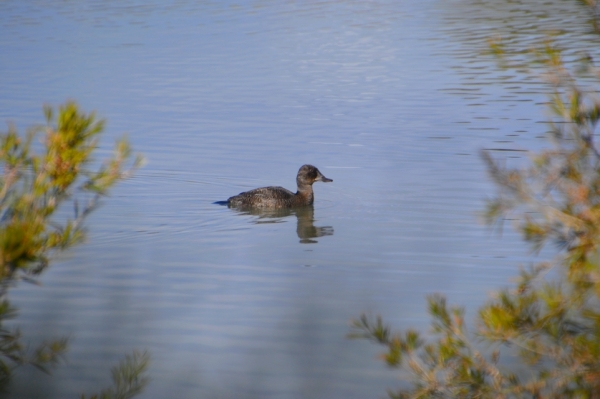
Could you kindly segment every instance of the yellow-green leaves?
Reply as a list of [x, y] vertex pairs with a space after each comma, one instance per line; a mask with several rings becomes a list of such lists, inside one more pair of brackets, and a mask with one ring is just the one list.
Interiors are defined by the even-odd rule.
[[[489, 152], [482, 152], [482, 157], [498, 190], [496, 197], [489, 200], [484, 215], [487, 223], [501, 226], [505, 219], [517, 220], [516, 226], [535, 251], [539, 251], [548, 243], [557, 244], [558, 254], [553, 261], [537, 264], [522, 270], [513, 288], [501, 290], [479, 310], [476, 322], [478, 332], [469, 334], [464, 322], [464, 311], [460, 307], [450, 308], [442, 295], [428, 297], [433, 337], [425, 345], [417, 332], [395, 333], [379, 318], [371, 320], [364, 316], [352, 326], [360, 332], [354, 336], [371, 339], [385, 346], [387, 351], [381, 356], [389, 366], [403, 368], [412, 379], [412, 388], [391, 393], [390, 397], [415, 398], [600, 398], [600, 155], [595, 130], [600, 119], [600, 100], [597, 87], [580, 87], [576, 76], [566, 67], [560, 49], [549, 40], [538, 54], [538, 60], [546, 67], [551, 91], [549, 106], [552, 115], [550, 141], [551, 147], [539, 150], [526, 167], [510, 168], [505, 160], [494, 160]], [[499, 348], [512, 360], [511, 366], [526, 370], [519, 374], [499, 365]], [[491, 53], [502, 56], [506, 51], [501, 42], [491, 41]], [[595, 70], [590, 59], [585, 70], [600, 78], [600, 69]], [[488, 357], [490, 345], [494, 349]]]
[[74, 102], [69, 102], [59, 108], [58, 120], [55, 127], [49, 125], [46, 130], [46, 153], [44, 159], [45, 170], [52, 188], [59, 194], [64, 193], [78, 177], [84, 165], [88, 162], [92, 152], [96, 146], [96, 137], [103, 129], [104, 123], [101, 119], [97, 121], [94, 113], [86, 114], [79, 111], [77, 106]]
[[[111, 369], [111, 374], [113, 385], [112, 387], [102, 391], [100, 394], [96, 394], [89, 397], [91, 399], [124, 399], [131, 398], [141, 393], [144, 388], [150, 379], [145, 375], [151, 358], [147, 352], [142, 352], [134, 351], [131, 355], [127, 355], [119, 364]], [[85, 399], [86, 395], [81, 395], [80, 399]]]
[[[94, 113], [85, 113], [72, 101], [59, 106], [57, 113], [50, 105], [43, 108], [47, 124], [45, 128], [32, 128], [23, 139], [11, 125], [7, 132], [0, 134], [0, 162], [3, 166], [0, 178], [0, 279], [10, 277], [17, 270], [33, 273], [41, 271], [54, 251], [63, 250], [83, 239], [82, 221], [94, 208], [99, 195], [105, 194], [116, 183], [129, 175], [133, 169], [127, 169], [131, 156], [131, 150], [125, 138], [118, 140], [113, 156], [107, 159], [97, 171], [88, 169], [92, 155], [97, 146], [98, 138], [104, 127], [104, 122], [96, 117]], [[53, 219], [56, 212], [71, 199], [75, 192], [83, 194], [87, 191], [92, 198], [81, 211], [75, 198], [76, 211], [72, 218], [62, 221]], [[39, 153], [32, 152], [32, 139], [37, 136], [44, 145]], [[142, 160], [139, 156], [131, 168], [139, 166]]]
[[[19, 272], [36, 275], [46, 267], [53, 253], [64, 250], [83, 240], [84, 232], [82, 225], [84, 219], [95, 207], [99, 195], [104, 194], [116, 183], [129, 175], [133, 169], [126, 169], [131, 157], [131, 150], [125, 138], [118, 141], [114, 154], [96, 171], [87, 169], [105, 123], [97, 119], [94, 113], [85, 114], [74, 102], [68, 102], [59, 107], [57, 114], [50, 106], [43, 107], [47, 125], [43, 128], [31, 128], [23, 138], [11, 125], [6, 133], [0, 133], [0, 258], [0, 281], [5, 284]], [[2, 325], [3, 321], [14, 316], [15, 312], [5, 299], [0, 304], [0, 390], [8, 382], [15, 365], [30, 364], [44, 371], [59, 361], [66, 350], [67, 340], [61, 339], [42, 343], [31, 356], [21, 341], [20, 332], [6, 330]], [[138, 393], [147, 382], [143, 375], [148, 361], [147, 354], [133, 353], [113, 373], [116, 389], [107, 391], [108, 397], [123, 398]], [[64, 206], [68, 206], [72, 200], [75, 206], [73, 217], [57, 218], [57, 212]], [[86, 205], [81, 210], [75, 194], [85, 195]], [[37, 152], [33, 152], [33, 140], [36, 136], [43, 146]], [[139, 156], [131, 168], [140, 166]]]
[[[5, 298], [7, 281], [20, 272], [19, 276], [31, 280], [27, 275], [40, 273], [47, 265], [53, 253], [64, 250], [82, 241], [84, 237], [83, 220], [95, 208], [99, 195], [104, 194], [116, 183], [128, 176], [141, 162], [141, 157], [137, 158], [131, 169], [125, 169], [131, 157], [131, 148], [124, 138], [117, 142], [113, 156], [106, 160], [96, 171], [89, 169], [92, 155], [98, 143], [98, 137], [104, 127], [104, 122], [97, 119], [94, 113], [85, 114], [74, 102], [68, 102], [58, 108], [58, 114], [49, 106], [44, 107], [47, 126], [43, 128], [33, 128], [22, 138], [11, 125], [6, 133], [0, 133], [0, 248], [0, 281], [2, 285], [0, 307], [0, 391], [9, 383], [14, 365], [30, 364], [46, 372], [62, 358], [67, 346], [67, 339], [59, 339], [45, 342], [31, 352], [22, 344], [19, 330], [9, 331], [2, 325], [4, 321], [14, 316], [15, 311]], [[140, 392], [148, 381], [144, 375], [148, 362], [148, 354], [135, 352], [112, 371], [115, 387], [102, 393], [102, 398], [127, 398]], [[64, 206], [68, 206], [72, 199], [75, 206], [73, 217], [57, 218], [57, 212]], [[33, 137], [38, 137], [44, 146], [37, 153], [32, 150]], [[75, 194], [85, 195], [86, 206], [81, 209]]]

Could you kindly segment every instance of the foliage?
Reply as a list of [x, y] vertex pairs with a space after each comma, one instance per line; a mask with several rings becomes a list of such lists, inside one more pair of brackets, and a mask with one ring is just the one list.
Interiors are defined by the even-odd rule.
[[33, 355], [29, 353], [28, 349], [21, 341], [21, 333], [18, 329], [13, 331], [7, 329], [2, 325], [5, 320], [13, 319], [16, 315], [16, 310], [10, 304], [8, 300], [5, 300], [0, 303], [0, 388], [5, 387], [9, 381], [14, 367], [24, 364], [30, 364], [45, 372], [49, 372], [49, 367], [58, 363], [66, 351], [68, 340], [64, 338], [42, 343], [34, 352]]
[[590, 18], [589, 22], [592, 27], [596, 33], [600, 32], [600, 4], [595, 0], [579, 0], [583, 5], [587, 6], [590, 12]]
[[[132, 152], [126, 140], [122, 138], [115, 146], [114, 155], [95, 172], [85, 168], [92, 162], [91, 155], [97, 145], [97, 137], [103, 129], [104, 122], [96, 118], [94, 113], [86, 114], [80, 111], [74, 102], [68, 102], [61, 107], [55, 122], [53, 109], [48, 106], [44, 108], [47, 124], [44, 128], [38, 127], [29, 130], [25, 138], [20, 137], [12, 125], [6, 134], [0, 135], [0, 160], [5, 168], [0, 178], [0, 279], [12, 277], [17, 270], [37, 274], [47, 266], [50, 255], [57, 251], [61, 251], [81, 241], [83, 237], [82, 221], [96, 207], [98, 198], [117, 182], [132, 172], [123, 170]], [[92, 193], [92, 198], [80, 209], [79, 199], [74, 200], [74, 218], [69, 218], [61, 224], [52, 219], [62, 204], [71, 199], [76, 190], [79, 194]], [[45, 132], [43, 153], [35, 154], [32, 149], [32, 141], [41, 131]], [[138, 166], [142, 159], [138, 157], [133, 166]]]
[[[352, 322], [351, 337], [369, 339], [387, 347], [383, 358], [389, 366], [402, 368], [411, 376], [412, 388], [389, 393], [395, 398], [600, 398], [600, 171], [600, 154], [595, 142], [595, 129], [600, 117], [600, 101], [593, 88], [583, 88], [578, 82], [600, 77], [589, 58], [579, 70], [585, 75], [578, 78], [565, 66], [559, 49], [548, 42], [543, 51], [536, 53], [537, 59], [545, 65], [553, 92], [550, 99], [550, 109], [554, 116], [549, 137], [552, 146], [534, 155], [529, 166], [519, 169], [503, 167], [486, 152], [481, 153], [492, 178], [499, 188], [497, 198], [488, 203], [486, 217], [488, 223], [502, 222], [510, 213], [520, 221], [517, 227], [536, 251], [548, 243], [556, 243], [561, 250], [559, 257], [552, 262], [544, 262], [522, 271], [514, 288], [501, 291], [480, 309], [476, 322], [476, 334], [470, 333], [465, 325], [463, 308], [448, 306], [442, 295], [429, 296], [429, 311], [433, 318], [433, 332], [435, 339], [428, 343], [419, 333], [409, 330], [403, 333], [393, 333], [380, 317], [374, 318], [363, 316]], [[505, 351], [512, 347], [527, 372], [518, 374], [506, 370], [498, 364], [501, 349]], [[493, 52], [502, 52], [501, 45], [494, 43]], [[490, 347], [478, 343], [474, 336]]]
[[[105, 195], [114, 184], [128, 176], [141, 163], [141, 157], [137, 157], [130, 169], [125, 169], [132, 153], [125, 138], [116, 143], [114, 154], [94, 171], [89, 168], [93, 162], [92, 155], [97, 146], [98, 137], [104, 126], [104, 122], [96, 118], [95, 113], [83, 113], [74, 102], [68, 102], [59, 107], [56, 117], [53, 108], [45, 106], [46, 126], [31, 128], [24, 137], [19, 136], [14, 126], [9, 126], [8, 131], [0, 134], [0, 158], [3, 168], [0, 178], [0, 388], [4, 388], [9, 380], [13, 369], [19, 365], [31, 364], [48, 373], [49, 367], [57, 363], [66, 350], [67, 339], [59, 339], [42, 344], [31, 353], [21, 340], [21, 334], [18, 329], [10, 330], [5, 327], [6, 321], [15, 317], [16, 311], [6, 299], [8, 288], [17, 278], [32, 281], [30, 276], [38, 274], [46, 268], [52, 256], [82, 241], [84, 237], [83, 220], [96, 208], [100, 196]], [[73, 200], [74, 217], [66, 217], [63, 209], [65, 204]], [[33, 141], [42, 134], [40, 146]], [[88, 200], [80, 206], [82, 196]], [[36, 147], [41, 147], [40, 153], [34, 152]]]
[[[99, 394], [93, 395], [88, 399], [129, 399], [140, 393], [148, 382], [148, 378], [143, 375], [147, 369], [149, 362], [149, 356], [147, 352], [136, 352], [134, 351], [132, 355], [127, 357], [111, 370], [111, 375], [113, 383], [113, 387], [104, 390]], [[81, 399], [86, 399], [85, 395], [81, 395]]]

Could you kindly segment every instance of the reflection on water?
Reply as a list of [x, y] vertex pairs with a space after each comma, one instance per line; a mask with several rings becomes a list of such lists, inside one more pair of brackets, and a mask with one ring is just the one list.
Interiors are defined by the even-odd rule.
[[285, 222], [285, 219], [293, 215], [297, 217], [297, 225], [296, 232], [302, 244], [313, 244], [319, 242], [312, 238], [334, 235], [334, 228], [330, 226], [319, 227], [314, 225], [314, 205], [295, 208], [289, 208], [269, 209], [253, 208], [241, 209], [233, 208], [241, 215], [251, 215], [259, 217], [250, 222], [257, 224], [280, 223]]

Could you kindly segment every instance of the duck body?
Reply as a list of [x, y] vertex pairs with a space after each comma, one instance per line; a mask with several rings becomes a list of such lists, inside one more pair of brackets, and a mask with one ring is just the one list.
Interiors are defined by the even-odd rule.
[[244, 192], [229, 198], [226, 202], [229, 207], [244, 208], [267, 208], [271, 209], [299, 207], [303, 206], [312, 205], [314, 201], [314, 195], [312, 185], [315, 181], [330, 182], [334, 181], [323, 176], [317, 168], [311, 165], [304, 165], [298, 170], [297, 181], [298, 191], [294, 193], [282, 187], [274, 186], [259, 188]]
[[230, 197], [227, 202], [230, 207], [247, 207], [270, 208], [286, 208], [298, 206], [309, 205], [314, 202], [314, 196], [311, 191], [309, 198], [298, 193], [294, 193], [282, 187], [271, 186], [269, 187], [258, 188], [249, 191], [243, 192], [235, 196]]

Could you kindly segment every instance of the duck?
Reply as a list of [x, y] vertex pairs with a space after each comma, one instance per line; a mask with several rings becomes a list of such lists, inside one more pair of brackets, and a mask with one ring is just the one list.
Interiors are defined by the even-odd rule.
[[314, 165], [305, 164], [299, 168], [296, 180], [297, 184], [297, 192], [295, 193], [282, 187], [276, 186], [263, 187], [244, 192], [231, 197], [226, 201], [216, 202], [224, 205], [226, 204], [231, 208], [256, 208], [271, 209], [292, 208], [312, 205], [314, 201], [314, 195], [312, 185], [316, 182], [332, 182], [333, 180], [325, 177]]

